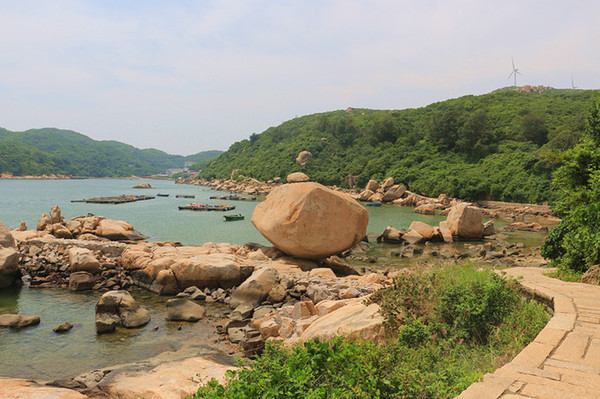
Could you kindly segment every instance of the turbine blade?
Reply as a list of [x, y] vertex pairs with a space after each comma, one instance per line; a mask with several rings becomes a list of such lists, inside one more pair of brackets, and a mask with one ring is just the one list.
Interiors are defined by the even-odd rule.
[[507, 80], [509, 80], [512, 76], [514, 72], [515, 71], [511, 72], [512, 73], [508, 76]]
[[511, 58], [513, 70], [515, 69], [514, 60], [512, 56]]

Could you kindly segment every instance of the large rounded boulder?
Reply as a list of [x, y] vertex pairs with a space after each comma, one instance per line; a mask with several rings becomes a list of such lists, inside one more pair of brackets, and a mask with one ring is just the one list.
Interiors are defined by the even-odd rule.
[[368, 222], [368, 213], [364, 208], [348, 195], [334, 191], [314, 182], [303, 182], [283, 185], [273, 190], [262, 203], [257, 205], [252, 216], [252, 222], [262, 235], [278, 248], [287, 254], [301, 258], [316, 259], [323, 258], [340, 253], [356, 245], [365, 235]]
[[452, 207], [447, 217], [447, 227], [452, 235], [465, 239], [480, 239], [483, 237], [484, 227], [482, 220], [483, 216], [481, 211], [478, 207], [471, 206], [465, 203], [461, 203]]
[[1, 221], [0, 224], [0, 288], [5, 288], [11, 286], [14, 282], [18, 273], [18, 264], [20, 257], [19, 253], [16, 249], [15, 241], [11, 233]]

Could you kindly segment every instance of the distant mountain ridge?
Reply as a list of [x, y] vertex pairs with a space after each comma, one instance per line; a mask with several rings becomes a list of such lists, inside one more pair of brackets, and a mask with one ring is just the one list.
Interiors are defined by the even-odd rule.
[[146, 176], [159, 173], [169, 168], [182, 168], [185, 161], [201, 162], [216, 157], [223, 151], [206, 151], [186, 156], [174, 155], [155, 149], [140, 149], [130, 145], [116, 141], [97, 141], [75, 131], [52, 128], [32, 129], [22, 132], [15, 132], [0, 128], [0, 173], [10, 173], [16, 176], [27, 175], [58, 174], [87, 177], [124, 177], [133, 175]]
[[[562, 153], [575, 146], [585, 130], [585, 117], [598, 91], [524, 86], [506, 88], [482, 95], [470, 95], [438, 102], [420, 108], [397, 110], [378, 110], [353, 108], [298, 117], [237, 142], [201, 172], [203, 178], [228, 178], [233, 170], [239, 170], [241, 175], [267, 180], [297, 171], [305, 172], [312, 180], [329, 185], [349, 185], [353, 182], [363, 188], [369, 179], [381, 180], [392, 177], [413, 191], [435, 197], [443, 193], [468, 200], [485, 199], [519, 202], [539, 202], [551, 200], [555, 194], [551, 185], [552, 173], [562, 161]], [[297, 164], [296, 159], [302, 151], [310, 151], [310, 156]]]

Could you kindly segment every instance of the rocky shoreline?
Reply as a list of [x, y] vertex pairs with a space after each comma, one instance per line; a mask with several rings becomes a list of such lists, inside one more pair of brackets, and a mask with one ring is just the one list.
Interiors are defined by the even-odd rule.
[[[313, 212], [320, 206], [309, 204], [329, 204], [322, 209], [343, 209], [356, 215], [366, 212], [361, 206], [315, 183], [306, 183], [307, 178], [297, 174], [287, 179], [304, 183], [283, 186], [273, 181], [270, 191], [278, 190], [275, 203], [264, 202], [261, 212], [272, 216], [262, 221], [253, 217], [256, 227], [273, 242], [283, 242], [289, 238], [275, 231], [289, 216], [272, 226], [270, 221], [278, 218], [277, 211], [290, 212], [297, 225], [311, 225], [311, 235], [303, 237], [303, 230], [293, 234], [302, 240], [285, 244], [287, 254], [277, 248], [248, 243], [242, 246], [223, 243], [206, 243], [201, 246], [183, 246], [175, 242], [149, 243], [128, 223], [91, 215], [64, 220], [58, 207], [41, 216], [36, 230], [26, 230], [26, 225], [10, 232], [0, 223], [0, 246], [9, 260], [0, 266], [3, 286], [22, 281], [33, 287], [62, 287], [73, 291], [92, 290], [102, 294], [96, 307], [96, 326], [98, 333], [110, 333], [113, 329], [143, 325], [147, 320], [146, 313], [127, 298], [127, 290], [135, 286], [175, 298], [168, 302], [165, 311], [167, 319], [193, 322], [206, 317], [205, 303], [218, 302], [228, 305], [228, 310], [214, 320], [216, 342], [236, 344], [229, 352], [252, 356], [261, 352], [267, 340], [288, 345], [314, 338], [327, 339], [340, 334], [378, 341], [383, 339], [383, 319], [376, 304], [369, 304], [366, 300], [371, 293], [393, 283], [393, 278], [402, 273], [411, 273], [410, 269], [368, 267], [354, 268], [349, 262], [364, 260], [369, 247], [365, 234], [366, 222], [362, 216], [356, 216], [356, 227], [344, 228], [342, 223], [351, 218], [342, 213], [331, 220], [317, 213], [303, 222], [302, 213], [309, 209]], [[406, 232], [389, 227], [380, 235], [378, 241], [391, 244], [389, 257], [419, 258], [424, 262], [472, 258], [483, 263], [542, 266], [544, 262], [535, 254], [526, 254], [522, 244], [508, 243], [503, 235], [482, 223], [483, 211], [467, 204], [442, 198], [439, 203], [448, 203], [448, 220], [437, 227], [415, 222]], [[114, 367], [94, 371], [53, 384], [79, 391], [90, 397], [181, 397], [183, 388], [189, 395], [200, 382], [198, 378], [182, 377], [182, 365], [203, 371], [205, 377], [223, 378], [231, 363], [196, 357], [191, 354], [186, 360], [174, 360], [167, 355], [129, 367]], [[341, 248], [352, 248], [326, 254], [320, 246], [338, 232], [351, 233]], [[0, 387], [7, 390], [11, 383], [19, 389], [39, 389], [28, 383], [2, 379]], [[264, 187], [251, 182], [254, 192], [243, 191], [247, 194], [259, 194]], [[460, 239], [485, 240], [464, 243], [458, 248], [451, 247]], [[522, 223], [514, 228], [534, 229], [538, 227]], [[317, 237], [311, 247], [304, 247], [312, 235]], [[403, 200], [415, 202], [415, 194], [409, 194]], [[169, 304], [184, 307], [172, 313]], [[136, 321], [131, 323], [129, 317], [132, 313]]]
[[[415, 212], [427, 214], [444, 213], [452, 206], [465, 201], [442, 194], [437, 197], [428, 197], [409, 191], [405, 186], [395, 183], [393, 178], [389, 178], [381, 182], [370, 180], [362, 191], [334, 186], [327, 187], [333, 190], [346, 193], [356, 200], [367, 202], [380, 202], [403, 206], [411, 206], [416, 207]], [[490, 200], [479, 200], [469, 204], [479, 207], [486, 217], [520, 221], [527, 221], [557, 224], [559, 220], [547, 204], [510, 203]], [[181, 178], [176, 181], [177, 184], [184, 184], [204, 186], [209, 187], [214, 190], [240, 194], [266, 196], [275, 188], [285, 183], [283, 179], [277, 178], [263, 182], [253, 178], [245, 178], [239, 175], [239, 171], [233, 171], [231, 179], [187, 179]]]

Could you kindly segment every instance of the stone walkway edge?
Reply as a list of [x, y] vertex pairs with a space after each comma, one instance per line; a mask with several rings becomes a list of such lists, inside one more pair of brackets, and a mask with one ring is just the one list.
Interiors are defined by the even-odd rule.
[[600, 286], [566, 282], [543, 275], [553, 270], [546, 268], [513, 268], [504, 270], [507, 277], [518, 278], [524, 289], [538, 299], [548, 303], [554, 311], [552, 318], [533, 341], [527, 346], [509, 363], [489, 374], [485, 375], [482, 381], [473, 384], [459, 395], [458, 399], [515, 399], [519, 398], [554, 399], [577, 399], [600, 398]]

